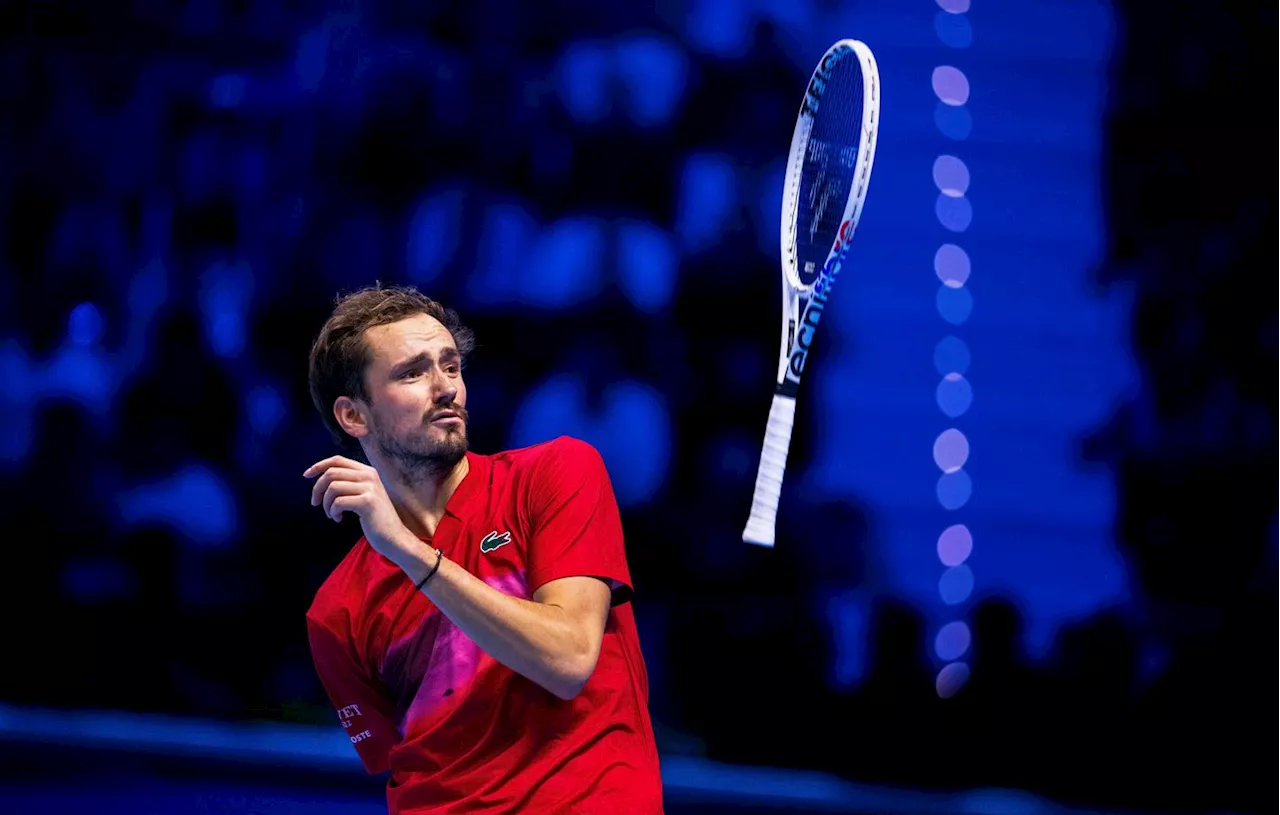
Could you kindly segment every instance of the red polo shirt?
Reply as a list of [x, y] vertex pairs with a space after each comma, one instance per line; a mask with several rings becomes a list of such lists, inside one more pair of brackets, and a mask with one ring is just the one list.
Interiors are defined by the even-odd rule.
[[344, 728], [369, 773], [391, 772], [387, 792], [390, 813], [662, 813], [662, 791], [658, 757], [648, 710], [647, 676], [630, 601], [632, 590], [617, 505], [603, 461], [595, 449], [581, 440], [564, 437], [543, 444], [489, 456], [467, 453], [470, 469], [450, 500], [430, 544], [500, 592], [527, 599], [544, 583], [571, 575], [607, 578], [615, 589], [597, 666], [579, 696], [566, 702], [492, 659], [442, 614], [400, 569], [379, 554], [362, 538], [319, 589], [306, 617], [314, 665]]

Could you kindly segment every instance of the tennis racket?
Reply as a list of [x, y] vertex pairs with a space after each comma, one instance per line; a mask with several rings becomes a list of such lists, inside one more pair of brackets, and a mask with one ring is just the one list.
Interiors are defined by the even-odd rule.
[[879, 79], [874, 55], [864, 43], [849, 38], [835, 43], [821, 59], [808, 84], [792, 137], [783, 190], [781, 224], [782, 333], [776, 385], [766, 429], [750, 513], [743, 535], [744, 542], [769, 547], [774, 546], [776, 517], [792, 432], [798, 388], [816, 330], [847, 252], [864, 203], [874, 159], [879, 115]]

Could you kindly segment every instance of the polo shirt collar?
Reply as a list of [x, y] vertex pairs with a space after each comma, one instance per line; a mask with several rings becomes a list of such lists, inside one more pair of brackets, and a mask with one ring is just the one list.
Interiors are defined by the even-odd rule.
[[445, 512], [460, 520], [465, 520], [477, 506], [482, 503], [491, 475], [491, 464], [487, 456], [468, 451], [466, 455], [469, 467], [468, 472], [446, 504]]

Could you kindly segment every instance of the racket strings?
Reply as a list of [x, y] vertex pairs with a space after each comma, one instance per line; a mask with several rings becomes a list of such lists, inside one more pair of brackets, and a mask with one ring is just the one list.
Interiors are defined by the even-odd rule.
[[854, 183], [862, 147], [863, 79], [859, 61], [851, 55], [835, 63], [823, 86], [822, 98], [814, 115], [801, 169], [800, 191], [796, 230], [798, 270], [802, 284], [810, 286], [824, 266], [838, 236], [846, 201]]

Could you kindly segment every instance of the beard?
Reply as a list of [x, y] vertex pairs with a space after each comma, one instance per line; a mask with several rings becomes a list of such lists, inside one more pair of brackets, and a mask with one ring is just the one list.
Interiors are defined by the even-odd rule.
[[[468, 449], [468, 416], [464, 408], [455, 405], [438, 408], [424, 418], [423, 425], [403, 437], [397, 437], [375, 426], [374, 439], [380, 453], [398, 472], [407, 484], [411, 486], [430, 480], [438, 481], [448, 475], [464, 457]], [[446, 410], [455, 412], [461, 420], [461, 425], [432, 426], [431, 422], [433, 417]]]

